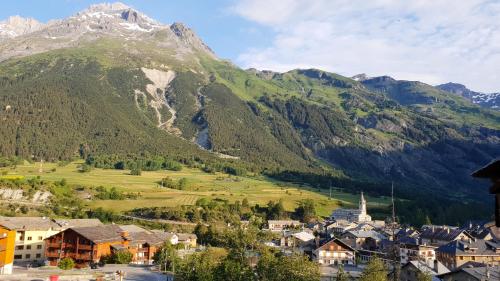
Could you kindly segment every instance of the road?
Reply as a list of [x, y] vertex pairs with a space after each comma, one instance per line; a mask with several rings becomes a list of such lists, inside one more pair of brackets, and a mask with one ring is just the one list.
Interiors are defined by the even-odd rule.
[[151, 272], [150, 268], [146, 267], [130, 265], [125, 266], [119, 265], [107, 265], [101, 270], [106, 273], [111, 273], [115, 272], [119, 270], [125, 273], [124, 281], [166, 281], [168, 276], [155, 272]]

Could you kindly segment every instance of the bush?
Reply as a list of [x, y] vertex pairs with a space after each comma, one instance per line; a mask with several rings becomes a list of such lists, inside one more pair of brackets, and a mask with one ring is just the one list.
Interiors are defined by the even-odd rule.
[[86, 173], [91, 171], [91, 166], [87, 164], [83, 164], [78, 167], [78, 171], [82, 173]]
[[72, 258], [66, 257], [59, 261], [58, 266], [61, 269], [65, 270], [69, 270], [74, 268], [75, 264]]
[[130, 173], [132, 175], [140, 176], [142, 173], [141, 169], [137, 168], [133, 169], [132, 169]]
[[119, 250], [113, 254], [112, 258], [115, 264], [128, 264], [132, 261], [133, 255], [129, 251], [125, 250]]

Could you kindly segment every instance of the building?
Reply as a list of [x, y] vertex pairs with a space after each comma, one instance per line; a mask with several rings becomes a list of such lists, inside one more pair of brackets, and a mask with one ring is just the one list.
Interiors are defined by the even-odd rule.
[[302, 223], [296, 220], [269, 220], [268, 223], [268, 229], [271, 231], [276, 232], [285, 230], [290, 229], [302, 227], [303, 225]]
[[437, 226], [431, 225], [433, 226], [423, 226], [421, 234], [419, 236], [421, 243], [429, 245], [438, 246], [444, 245], [452, 241], [459, 240], [472, 239], [473, 237], [468, 233], [465, 230], [454, 227], [446, 226]]
[[351, 222], [369, 222], [372, 220], [370, 215], [367, 214], [367, 212], [366, 201], [362, 191], [358, 209], [349, 209], [339, 208], [333, 211], [331, 217], [332, 219], [337, 220], [345, 220]]
[[442, 281], [487, 281], [500, 280], [500, 266], [492, 267], [483, 266], [479, 267], [464, 267], [448, 273], [443, 274], [438, 276]]
[[104, 224], [98, 219], [53, 219], [53, 220], [59, 227], [61, 231], [69, 228], [80, 227], [103, 226], [102, 225]]
[[45, 254], [50, 265], [57, 265], [60, 259], [67, 257], [72, 258], [79, 267], [85, 267], [91, 264], [100, 262], [103, 257], [111, 255], [116, 251], [125, 250], [132, 254], [132, 264], [152, 264], [155, 252], [167, 241], [174, 245], [178, 243], [178, 236], [174, 233], [149, 231], [134, 225], [126, 225], [122, 226], [114, 225], [101, 225], [99, 226], [76, 227], [66, 229], [46, 239], [46, 252]]
[[436, 253], [437, 259], [450, 269], [455, 269], [462, 266], [468, 262], [474, 262], [500, 266], [500, 243], [493, 241], [489, 241], [478, 239], [465, 239], [463, 240], [459, 240], [453, 241], [436, 249]]
[[427, 274], [431, 276], [433, 281], [439, 281], [438, 275], [443, 274], [450, 272], [448, 268], [446, 268], [443, 264], [436, 260], [427, 262], [418, 260], [409, 261], [409, 262], [402, 266], [400, 276], [400, 281], [418, 281], [423, 280], [418, 276], [421, 274]]
[[341, 236], [343, 242], [356, 249], [366, 249], [373, 250], [378, 249], [379, 246], [381, 242], [387, 238], [382, 234], [381, 234], [376, 231], [372, 230], [368, 231], [354, 230], [349, 230]]
[[0, 274], [12, 274], [14, 252], [16, 237], [16, 231], [2, 226], [0, 226]]
[[46, 247], [46, 256], [49, 264], [54, 266], [58, 264], [59, 260], [68, 257], [74, 260], [78, 267], [84, 267], [100, 261], [101, 257], [111, 255], [113, 246], [120, 246], [124, 247], [128, 246], [128, 233], [124, 232], [118, 225], [106, 225], [105, 226], [89, 227], [80, 227], [70, 228], [47, 238], [45, 241]]
[[196, 234], [186, 233], [176, 233], [176, 234], [178, 238], [178, 243], [184, 245], [185, 249], [193, 249], [197, 247], [197, 238]]
[[358, 224], [354, 222], [350, 222], [346, 220], [339, 219], [334, 221], [330, 223], [325, 226], [327, 235], [331, 237], [334, 236], [339, 236], [345, 232], [349, 230], [354, 229], [358, 226]]
[[25, 263], [37, 262], [42, 263], [45, 259], [45, 246], [44, 239], [59, 232], [61, 226], [50, 219], [45, 217], [0, 217], [0, 226], [16, 232], [14, 255], [14, 263], [22, 264]]
[[430, 263], [436, 260], [436, 255], [435, 251], [436, 247], [428, 245], [419, 244], [417, 243], [399, 243], [400, 256], [401, 264], [407, 264], [408, 262], [418, 260], [423, 262]]
[[313, 257], [319, 264], [326, 265], [341, 265], [339, 264], [348, 265], [355, 265], [355, 249], [346, 244], [337, 238], [333, 238], [319, 247], [313, 251]]

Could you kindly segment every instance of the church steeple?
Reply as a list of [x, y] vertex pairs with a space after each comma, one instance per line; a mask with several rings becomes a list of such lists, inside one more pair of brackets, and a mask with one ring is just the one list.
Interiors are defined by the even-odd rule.
[[361, 192], [361, 196], [359, 204], [359, 210], [361, 214], [365, 215], [367, 214], [366, 205], [366, 200], [365, 200], [363, 192]]

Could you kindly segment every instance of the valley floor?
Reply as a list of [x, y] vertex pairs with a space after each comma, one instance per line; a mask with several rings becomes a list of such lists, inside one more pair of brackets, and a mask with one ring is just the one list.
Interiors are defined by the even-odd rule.
[[[255, 204], [266, 205], [270, 200], [277, 201], [282, 199], [286, 209], [292, 211], [300, 200], [307, 199], [314, 200], [319, 216], [329, 216], [332, 210], [340, 206], [358, 206], [359, 195], [332, 190], [332, 200], [328, 199], [328, 191], [320, 192], [315, 188], [276, 181], [265, 177], [237, 177], [219, 173], [213, 174], [204, 172], [198, 169], [184, 168], [180, 171], [143, 171], [140, 176], [132, 176], [128, 170], [94, 169], [86, 173], [79, 172], [77, 167], [83, 162], [73, 162], [61, 167], [54, 163], [27, 163], [11, 168], [3, 168], [4, 174], [1, 178], [30, 178], [40, 176], [41, 180], [58, 181], [65, 179], [69, 185], [116, 187], [119, 191], [130, 192], [140, 192], [141, 196], [134, 200], [129, 200], [125, 203], [121, 200], [93, 200], [85, 201], [89, 208], [101, 207], [105, 209], [121, 212], [141, 207], [163, 207], [195, 204], [199, 198], [221, 199], [233, 202], [237, 200], [241, 201], [246, 198], [251, 205]], [[185, 190], [179, 190], [160, 187], [161, 180], [167, 176], [176, 181], [182, 178], [186, 178], [188, 183]], [[369, 207], [380, 207], [389, 204], [388, 198], [368, 198]], [[85, 198], [84, 192], [81, 197]]]

